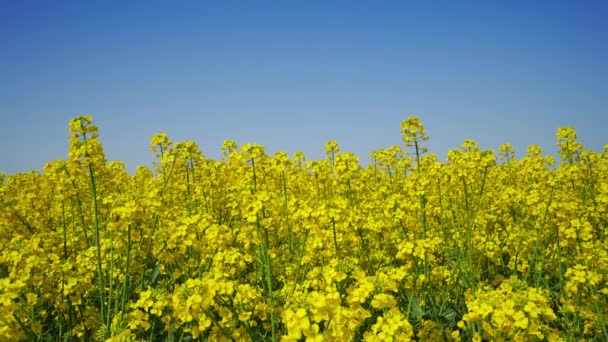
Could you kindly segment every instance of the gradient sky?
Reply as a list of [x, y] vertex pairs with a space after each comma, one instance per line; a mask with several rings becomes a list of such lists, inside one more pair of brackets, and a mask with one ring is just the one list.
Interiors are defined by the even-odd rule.
[[355, 152], [366, 164], [371, 151], [400, 143], [400, 122], [410, 115], [418, 115], [427, 128], [429, 149], [443, 159], [449, 149], [459, 148], [465, 138], [475, 139], [483, 149], [497, 149], [503, 142], [511, 142], [521, 157], [529, 144], [540, 144], [546, 154], [555, 154], [555, 131], [562, 126], [574, 125], [584, 146], [599, 152], [608, 141], [608, 1], [293, 1], [57, 1], [1, 0], [0, 11], [0, 170], [9, 174], [41, 168], [48, 161], [67, 158], [69, 118], [82, 114], [92, 115], [99, 129], [108, 160], [123, 160], [132, 172], [140, 164], [149, 165], [154, 157], [148, 148], [151, 135], [164, 130], [174, 141], [195, 140], [207, 157], [220, 158], [222, 141], [233, 138], [240, 145], [251, 141], [266, 145], [268, 153], [304, 151], [308, 158], [323, 158], [325, 141], [337, 139], [343, 151]]

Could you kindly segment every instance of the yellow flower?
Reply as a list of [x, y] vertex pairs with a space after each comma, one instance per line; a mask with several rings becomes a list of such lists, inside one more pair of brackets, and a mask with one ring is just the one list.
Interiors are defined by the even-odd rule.
[[309, 318], [307, 313], [305, 309], [299, 308], [295, 312], [290, 309], [286, 310], [283, 315], [283, 321], [286, 325], [288, 333], [288, 336], [298, 339], [302, 338], [303, 332], [308, 330], [311, 326]]
[[374, 295], [374, 296], [371, 302], [371, 306], [377, 309], [390, 308], [394, 307], [397, 303], [397, 302], [393, 296], [388, 294], [382, 293]]
[[519, 328], [524, 329], [528, 328], [529, 321], [525, 314], [521, 311], [517, 311], [513, 317], [515, 321], [514, 326]]

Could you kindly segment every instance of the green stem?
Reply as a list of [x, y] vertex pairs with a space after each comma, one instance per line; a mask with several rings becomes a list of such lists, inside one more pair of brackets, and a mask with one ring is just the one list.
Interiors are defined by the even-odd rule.
[[129, 278], [130, 276], [129, 271], [130, 267], [131, 247], [131, 225], [128, 225], [127, 248], [127, 257], [125, 269], [125, 279], [123, 285], [123, 289], [121, 297], [121, 321], [123, 321], [126, 308], [127, 296], [127, 292], [130, 286]]
[[[260, 225], [259, 214], [256, 214], [256, 231], [261, 243], [260, 250], [262, 263], [263, 263], [264, 272], [267, 290], [267, 301], [269, 302], [271, 309], [270, 314], [271, 318], [272, 340], [273, 342], [277, 342], [277, 318], [274, 311], [275, 302], [274, 301], [272, 277], [272, 273], [271, 260], [269, 252], [268, 231]], [[257, 192], [257, 184], [255, 164], [254, 158], [251, 159], [253, 178], [253, 193]]]
[[104, 331], [111, 331], [110, 327], [112, 319], [112, 313], [111, 306], [113, 294], [113, 279], [114, 257], [114, 248], [113, 233], [114, 232], [110, 231], [110, 259], [109, 282], [109, 292], [108, 299], [107, 318], [106, 325], [108, 329]]
[[285, 217], [286, 223], [288, 230], [288, 247], [290, 254], [290, 256], [293, 252], [293, 232], [291, 223], [289, 218], [288, 197], [286, 183], [286, 179], [284, 171], [281, 172], [282, 178], [282, 183], [284, 198], [284, 203]]
[[65, 216], [65, 206], [63, 200], [61, 204], [62, 212], [62, 218], [63, 238], [63, 242], [64, 256], [64, 260], [67, 260], [67, 226]]
[[99, 217], [97, 197], [96, 181], [93, 169], [89, 163], [88, 168], [90, 178], [91, 188], [91, 192], [94, 210], [94, 222], [95, 239], [97, 262], [98, 283], [98, 287], [100, 304], [100, 311], [102, 322], [104, 321], [105, 317], [105, 307], [104, 294], [105, 290], [104, 279], [102, 268], [101, 243], [100, 236]]
[[337, 241], [336, 227], [335, 223], [335, 219], [336, 218], [332, 217], [332, 218], [333, 238], [335, 250], [336, 257], [339, 259], [340, 258], [338, 246]]

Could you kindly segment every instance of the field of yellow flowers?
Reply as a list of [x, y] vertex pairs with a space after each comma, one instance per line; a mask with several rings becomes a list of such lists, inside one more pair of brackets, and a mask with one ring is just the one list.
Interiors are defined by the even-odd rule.
[[517, 159], [510, 144], [504, 144], [497, 155], [467, 140], [442, 163], [425, 149], [426, 131], [418, 118], [410, 117], [400, 126], [404, 145], [373, 152], [370, 165], [362, 168], [356, 155], [342, 152], [335, 141], [327, 142], [325, 160], [309, 160], [300, 152], [291, 157], [282, 152], [269, 156], [261, 145], [224, 142], [222, 160], [207, 159], [194, 142], [173, 143], [163, 132], [151, 138], [151, 149], [155, 155], [154, 170], [142, 166], [131, 176], [123, 163], [106, 161], [97, 128], [87, 115], [71, 120], [69, 159], [47, 163], [43, 171], [0, 176], [0, 341], [60, 341], [83, 340], [128, 341], [264, 341], [482, 341], [535, 341], [608, 340], [608, 145], [601, 154], [582, 147], [572, 127], [557, 130], [558, 159], [542, 154], [539, 146], [530, 146], [525, 156]]

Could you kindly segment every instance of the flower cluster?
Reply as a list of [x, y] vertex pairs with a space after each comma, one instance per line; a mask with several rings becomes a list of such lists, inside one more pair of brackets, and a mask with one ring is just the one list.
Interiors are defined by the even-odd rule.
[[487, 286], [470, 295], [467, 304], [468, 310], [462, 320], [467, 323], [459, 325], [465, 330], [472, 329], [481, 334], [484, 339], [497, 340], [503, 340], [511, 337], [523, 340], [529, 340], [534, 337], [540, 339], [549, 338], [554, 339], [554, 333], [548, 324], [557, 318], [550, 305], [550, 299], [547, 292], [536, 288], [531, 288], [516, 278], [512, 278], [501, 283], [497, 289]]

